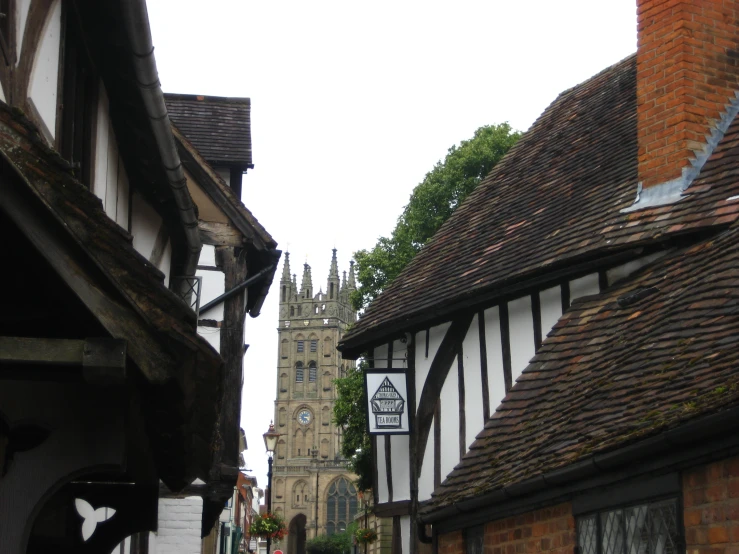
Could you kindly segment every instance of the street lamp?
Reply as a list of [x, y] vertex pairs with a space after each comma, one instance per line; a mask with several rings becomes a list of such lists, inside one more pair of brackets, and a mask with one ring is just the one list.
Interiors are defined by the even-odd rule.
[[[263, 434], [266, 451], [268, 454], [268, 473], [267, 512], [271, 514], [272, 508], [271, 503], [272, 495], [272, 471], [273, 455], [280, 435], [275, 429], [272, 421], [271, 421], [267, 432]], [[266, 554], [270, 554], [271, 541], [271, 537], [267, 537]]]

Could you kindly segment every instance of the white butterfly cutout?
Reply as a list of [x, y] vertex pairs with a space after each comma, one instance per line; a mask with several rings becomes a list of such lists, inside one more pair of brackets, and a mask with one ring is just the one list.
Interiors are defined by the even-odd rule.
[[117, 511], [108, 507], [102, 507], [95, 509], [86, 501], [77, 497], [75, 500], [75, 506], [78, 513], [83, 519], [82, 530], [83, 541], [87, 541], [93, 534], [96, 528], [97, 524], [109, 520]]

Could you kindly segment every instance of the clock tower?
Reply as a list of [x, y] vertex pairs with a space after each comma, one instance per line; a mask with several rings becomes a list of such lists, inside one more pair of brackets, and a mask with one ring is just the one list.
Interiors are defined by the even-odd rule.
[[313, 286], [310, 265], [304, 264], [300, 288], [290, 269], [289, 252], [285, 257], [279, 292], [280, 298], [278, 335], [278, 375], [275, 408], [275, 426], [280, 435], [274, 457], [272, 503], [273, 510], [285, 519], [289, 532], [278, 548], [289, 554], [304, 554], [306, 538], [343, 531], [352, 520], [357, 510], [357, 492], [353, 482], [356, 477], [347, 470], [345, 461], [340, 455], [341, 431], [333, 422], [333, 407], [336, 396], [334, 380], [355, 364], [350, 360], [343, 360], [336, 346], [349, 325], [356, 320], [356, 313], [351, 307], [349, 296], [356, 288], [353, 266], [340, 279], [335, 248], [333, 253], [325, 291], [321, 288], [316, 292]]

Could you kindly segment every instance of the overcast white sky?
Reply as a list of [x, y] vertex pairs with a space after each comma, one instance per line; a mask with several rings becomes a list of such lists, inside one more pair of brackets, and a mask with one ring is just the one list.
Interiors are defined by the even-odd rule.
[[[413, 188], [453, 144], [472, 136], [479, 126], [507, 121], [515, 128], [525, 131], [558, 94], [636, 51], [635, 0], [429, 1], [357, 1], [147, 0], [159, 74], [164, 92], [251, 97], [254, 168], [245, 176], [243, 201], [279, 243], [279, 247], [292, 253], [292, 270], [300, 278], [305, 258], [312, 267], [314, 287], [325, 287], [332, 247], [338, 248], [340, 270], [347, 269], [353, 251], [372, 247], [380, 235], [389, 235]], [[276, 282], [259, 319], [248, 319], [242, 423], [248, 437], [247, 466], [265, 487], [267, 466], [262, 437], [274, 415], [278, 313]]]

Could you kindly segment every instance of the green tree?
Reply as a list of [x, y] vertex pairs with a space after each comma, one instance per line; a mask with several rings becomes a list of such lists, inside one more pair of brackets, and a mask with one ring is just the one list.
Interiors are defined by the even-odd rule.
[[345, 377], [335, 380], [337, 396], [334, 406], [334, 422], [344, 429], [341, 447], [341, 453], [349, 462], [349, 467], [358, 477], [356, 484], [360, 492], [372, 488], [372, 476], [371, 443], [367, 433], [366, 408], [364, 401], [364, 381], [362, 369], [367, 366], [363, 361], [357, 367], [348, 369]]
[[357, 263], [359, 288], [353, 293], [352, 302], [356, 310], [364, 308], [394, 279], [448, 218], [454, 210], [491, 170], [520, 137], [521, 133], [512, 129], [508, 123], [484, 126], [477, 130], [472, 138], [450, 148], [443, 162], [439, 161], [436, 165], [414, 189], [390, 237], [380, 237], [376, 245], [370, 250], [360, 250], [353, 255]]

